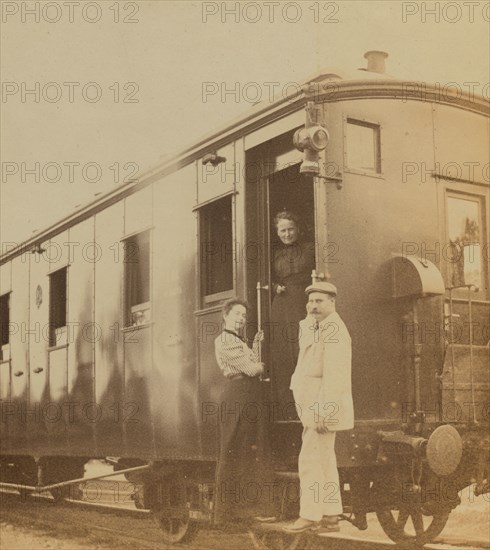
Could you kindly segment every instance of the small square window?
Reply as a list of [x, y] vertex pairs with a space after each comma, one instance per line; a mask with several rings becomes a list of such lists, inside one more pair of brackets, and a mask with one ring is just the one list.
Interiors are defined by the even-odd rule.
[[346, 161], [347, 167], [356, 170], [367, 172], [381, 173], [380, 133], [380, 126], [362, 121], [358, 121], [351, 118], [347, 119], [346, 138]]

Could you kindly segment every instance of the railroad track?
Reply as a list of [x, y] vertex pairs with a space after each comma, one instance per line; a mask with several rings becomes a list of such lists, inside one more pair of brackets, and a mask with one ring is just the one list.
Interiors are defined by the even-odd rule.
[[[161, 540], [160, 530], [147, 510], [141, 510], [81, 501], [66, 501], [62, 504], [45, 495], [37, 495], [26, 498], [11, 492], [0, 491], [0, 496], [2, 507], [2, 517], [14, 525], [25, 525], [27, 520], [29, 525], [44, 532], [49, 531], [56, 536], [71, 538], [80, 538], [97, 548], [131, 548], [174, 549], [180, 547], [166, 545]], [[287, 535], [282, 533], [281, 528], [282, 524], [265, 524], [239, 533], [214, 530], [203, 527], [194, 543], [179, 546], [196, 550], [213, 550], [217, 548], [233, 548], [237, 550], [255, 549], [300, 550], [381, 550], [398, 547], [390, 541], [382, 541], [352, 536], [342, 533], [307, 533], [296, 535]], [[428, 550], [479, 550], [485, 546], [476, 546], [461, 544], [434, 543], [424, 546]]]
[[[63, 503], [55, 503], [54, 499], [44, 495], [37, 495], [26, 498], [11, 492], [0, 491], [1, 514], [0, 518], [16, 526], [29, 527], [44, 534], [48, 533], [63, 540], [82, 540], [87, 547], [128, 549], [151, 548], [157, 550], [174, 550], [179, 547], [168, 545], [162, 542], [160, 530], [148, 511], [77, 501], [67, 501]], [[204, 529], [199, 534], [198, 539], [189, 545], [180, 545], [180, 547], [195, 550], [214, 550], [218, 548], [234, 548], [238, 550], [246, 550], [252, 547], [248, 533], [226, 533]]]
[[[279, 550], [347, 550], [351, 549], [362, 550], [383, 550], [389, 548], [398, 550], [403, 547], [398, 546], [393, 542], [388, 540], [384, 541], [375, 540], [371, 538], [364, 538], [343, 533], [323, 533], [314, 531], [292, 536], [282, 535], [278, 529], [279, 526], [264, 525], [254, 531], [251, 535], [255, 548], [259, 549], [276, 548]], [[477, 546], [473, 546], [469, 544], [462, 544], [456, 545], [441, 541], [441, 542], [428, 544], [423, 547], [427, 550], [478, 550], [489, 547], [483, 545]]]
[[28, 525], [50, 532], [55, 535], [59, 533], [61, 524], [63, 528], [60, 534], [61, 538], [68, 536], [91, 541], [98, 548], [100, 543], [107, 543], [115, 548], [125, 542], [127, 547], [162, 549], [171, 548], [161, 543], [159, 529], [155, 524], [148, 511], [80, 501], [55, 502], [53, 498], [43, 495], [34, 495], [26, 498], [11, 493], [2, 495], [2, 516], [15, 525], [24, 525], [28, 519]]

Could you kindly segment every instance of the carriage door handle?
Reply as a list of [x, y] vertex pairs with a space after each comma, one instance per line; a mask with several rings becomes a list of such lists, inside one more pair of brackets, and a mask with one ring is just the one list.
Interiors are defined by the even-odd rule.
[[[262, 330], [262, 317], [261, 296], [261, 291], [270, 289], [268, 285], [261, 285], [260, 281], [258, 281], [256, 286], [257, 296], [257, 311], [258, 331]], [[262, 342], [259, 342], [259, 362], [262, 362]], [[271, 378], [265, 378], [263, 373], [259, 379], [263, 382], [269, 382]]]

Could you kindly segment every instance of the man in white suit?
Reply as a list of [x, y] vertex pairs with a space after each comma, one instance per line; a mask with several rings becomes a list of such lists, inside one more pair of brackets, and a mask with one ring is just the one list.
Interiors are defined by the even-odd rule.
[[328, 531], [339, 531], [338, 514], [343, 513], [335, 451], [335, 431], [353, 429], [354, 417], [351, 387], [351, 339], [346, 326], [336, 311], [335, 304], [337, 289], [333, 284], [326, 282], [316, 282], [305, 289], [308, 298], [306, 319], [300, 322], [300, 350], [297, 365], [291, 380], [291, 388], [303, 427], [302, 446], [298, 462], [300, 482], [300, 518], [284, 529], [292, 534], [318, 528], [323, 517], [323, 527]]

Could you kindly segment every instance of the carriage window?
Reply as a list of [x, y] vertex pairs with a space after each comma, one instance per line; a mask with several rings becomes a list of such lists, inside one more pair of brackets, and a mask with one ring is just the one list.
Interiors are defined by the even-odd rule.
[[201, 282], [201, 292], [206, 302], [222, 298], [219, 294], [233, 289], [233, 240], [232, 217], [232, 198], [229, 196], [202, 207], [200, 211], [200, 260]]
[[0, 347], [9, 344], [9, 333], [10, 311], [10, 294], [6, 294], [1, 296], [0, 297], [0, 336], [1, 340]]
[[125, 326], [137, 326], [150, 322], [150, 238], [149, 231], [145, 231], [129, 238], [124, 241], [125, 314]]
[[49, 278], [49, 326], [50, 330], [49, 345], [54, 346], [64, 345], [67, 341], [66, 324], [67, 290], [67, 268], [63, 268], [51, 274]]
[[346, 163], [349, 168], [359, 170], [378, 173], [381, 173], [380, 133], [380, 129], [379, 125], [369, 123], [348, 118], [346, 128]]
[[448, 196], [447, 203], [448, 237], [447, 256], [449, 279], [449, 285], [453, 287], [472, 284], [480, 288], [482, 284], [482, 249], [481, 206], [479, 201], [470, 197]]

